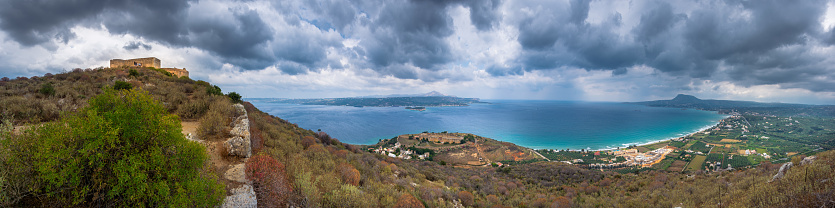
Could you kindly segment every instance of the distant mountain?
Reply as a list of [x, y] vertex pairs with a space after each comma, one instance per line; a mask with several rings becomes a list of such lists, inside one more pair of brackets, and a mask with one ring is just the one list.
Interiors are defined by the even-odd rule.
[[473, 103], [483, 103], [477, 98], [462, 98], [443, 94], [436, 91], [423, 94], [407, 95], [368, 96], [360, 97], [338, 98], [301, 99], [264, 98], [246, 99], [249, 100], [264, 102], [287, 103], [310, 105], [328, 105], [345, 106], [368, 107], [382, 107], [405, 106], [427, 106], [431, 107], [442, 106], [467, 106]]
[[634, 104], [638, 104], [657, 107], [670, 107], [689, 108], [709, 110], [717, 110], [729, 108], [756, 107], [808, 107], [812, 105], [779, 103], [764, 103], [748, 101], [717, 100], [703, 100], [691, 95], [678, 94], [676, 97], [671, 100], [662, 100], [638, 102], [634, 102]]
[[654, 107], [664, 107], [683, 108], [716, 111], [729, 114], [734, 112], [746, 114], [765, 115], [796, 116], [821, 116], [830, 117], [835, 116], [835, 106], [829, 105], [811, 105], [801, 104], [779, 103], [766, 103], [747, 101], [719, 100], [703, 100], [691, 95], [678, 94], [676, 97], [670, 100], [662, 100], [638, 102], [627, 102], [630, 104], [636, 104]]
[[405, 97], [456, 97], [454, 96], [446, 95], [436, 91], [431, 91], [431, 92], [420, 94], [401, 94], [381, 95], [375, 95], [365, 96], [353, 97], [356, 98], [384, 98]]

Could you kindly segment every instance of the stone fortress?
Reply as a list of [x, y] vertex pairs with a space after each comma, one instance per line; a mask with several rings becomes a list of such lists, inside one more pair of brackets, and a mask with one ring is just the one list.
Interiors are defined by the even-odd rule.
[[184, 68], [180, 69], [174, 68], [161, 68], [161, 61], [154, 57], [150, 57], [146, 58], [140, 58], [124, 60], [120, 59], [114, 59], [110, 60], [110, 68], [129, 67], [151, 67], [161, 69], [173, 74], [178, 77], [189, 77], [189, 72]]

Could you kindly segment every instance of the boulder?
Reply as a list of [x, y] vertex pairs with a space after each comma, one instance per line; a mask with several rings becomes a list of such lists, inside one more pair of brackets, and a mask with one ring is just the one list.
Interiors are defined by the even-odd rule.
[[803, 158], [803, 159], [800, 163], [800, 165], [805, 165], [810, 164], [815, 161], [817, 157], [815, 156], [811, 156], [807, 157]]
[[245, 174], [245, 165], [246, 164], [242, 163], [241, 164], [233, 165], [226, 171], [224, 175], [226, 179], [242, 183], [246, 183], [247, 181]]
[[777, 174], [775, 174], [769, 182], [769, 183], [773, 181], [784, 177], [788, 170], [793, 166], [792, 162], [787, 162], [781, 166]]
[[225, 198], [221, 207], [226, 208], [253, 208], [257, 207], [257, 201], [255, 193], [253, 187], [250, 185], [244, 185], [241, 187], [230, 190], [230, 195]]
[[234, 136], [236, 137], [231, 138], [224, 142], [224, 145], [230, 156], [238, 156], [247, 158], [251, 156], [251, 147], [250, 140], [239, 136]]

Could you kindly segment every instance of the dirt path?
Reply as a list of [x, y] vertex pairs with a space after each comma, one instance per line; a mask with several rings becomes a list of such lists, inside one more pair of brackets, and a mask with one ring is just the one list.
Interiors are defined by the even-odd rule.
[[197, 129], [199, 125], [199, 122], [195, 121], [191, 121], [187, 122], [181, 122], [182, 126], [182, 132], [185, 136], [186, 135], [190, 133], [195, 136], [197, 135], [196, 132]]
[[545, 160], [550, 162], [551, 160], [542, 155], [536, 151], [532, 149], [527, 149], [533, 152], [534, 154], [538, 155], [542, 158], [545, 159]]

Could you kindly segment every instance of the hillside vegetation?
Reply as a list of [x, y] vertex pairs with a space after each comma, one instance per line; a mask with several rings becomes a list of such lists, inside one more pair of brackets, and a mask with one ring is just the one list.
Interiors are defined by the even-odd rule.
[[[246, 171], [255, 188], [259, 206], [268, 207], [475, 207], [807, 207], [835, 207], [835, 151], [818, 152], [815, 159], [801, 165], [802, 155], [793, 157], [794, 167], [786, 171], [784, 177], [771, 181], [781, 165], [765, 161], [749, 169], [707, 173], [696, 170], [686, 173], [651, 170], [634, 173], [621, 173], [586, 169], [558, 162], [538, 162], [499, 167], [456, 166], [435, 161], [404, 160], [367, 152], [357, 146], [342, 143], [326, 133], [303, 129], [288, 121], [262, 112], [249, 103], [244, 103], [251, 125], [253, 157], [247, 160]], [[41, 77], [0, 81], [0, 100], [6, 120], [1, 138], [3, 147], [0, 153], [0, 206], [185, 206], [213, 207], [220, 203], [217, 196], [225, 194], [223, 184], [214, 178], [220, 175], [208, 165], [201, 147], [172, 132], [178, 119], [200, 120], [201, 137], [225, 137], [230, 119], [235, 116], [224, 106], [231, 105], [233, 96], [222, 96], [219, 89], [205, 82], [168, 76], [149, 69], [138, 69], [136, 74], [128, 69], [101, 69], [88, 71], [82, 70]], [[129, 83], [133, 90], [112, 90], [118, 81]], [[12, 133], [12, 124], [30, 127], [19, 134]], [[45, 83], [51, 83], [54, 93], [50, 93]], [[160, 121], [154, 126], [142, 126], [152, 121]], [[132, 114], [115, 112], [143, 112]]]

